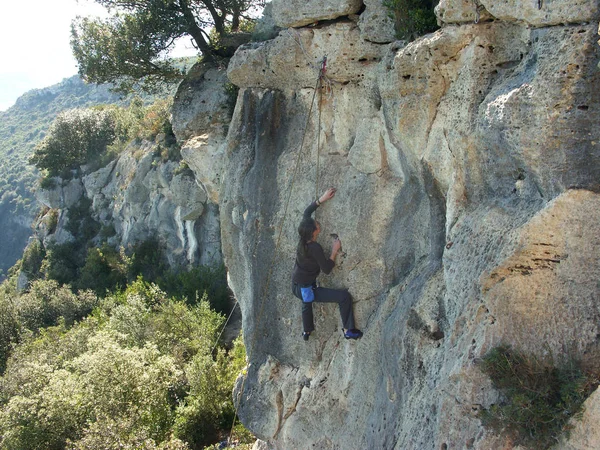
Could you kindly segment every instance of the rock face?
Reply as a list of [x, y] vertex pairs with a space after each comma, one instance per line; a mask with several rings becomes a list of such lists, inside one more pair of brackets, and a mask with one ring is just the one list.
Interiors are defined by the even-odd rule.
[[[162, 160], [159, 144], [145, 141], [139, 145], [133, 144], [121, 154], [119, 158], [103, 168], [67, 182], [56, 178], [54, 188], [47, 190], [40, 189], [36, 195], [41, 202], [51, 209], [38, 223], [37, 230], [45, 245], [51, 242], [62, 244], [77, 239], [67, 230], [71, 217], [74, 209], [85, 209], [84, 213], [100, 224], [103, 237], [95, 236], [115, 247], [128, 247], [149, 239], [157, 239], [164, 244], [169, 264], [176, 267], [198, 264], [221, 264], [222, 258], [218, 237], [220, 233], [217, 209], [211, 206], [205, 190], [196, 180], [192, 171], [178, 162]], [[56, 222], [50, 228], [47, 224], [52, 221]]]
[[299, 27], [323, 20], [328, 20], [356, 13], [360, 10], [362, 3], [360, 0], [318, 0], [309, 2], [304, 0], [291, 0], [286, 2], [280, 1], [272, 1], [272, 11], [273, 19], [276, 25], [283, 28], [290, 27]]
[[[227, 72], [240, 91], [219, 170], [223, 181], [219, 196], [224, 257], [229, 270], [230, 283], [241, 306], [250, 365], [241, 395], [240, 419], [271, 449], [329, 449], [354, 448], [393, 449], [511, 448], [510, 442], [483, 429], [476, 410], [498, 401], [498, 395], [475, 361], [497, 344], [510, 344], [545, 358], [588, 360], [600, 350], [599, 278], [600, 132], [598, 9], [597, 1], [551, 2], [481, 2], [478, 24], [470, 2], [446, 0], [437, 9], [442, 29], [410, 43], [377, 44], [368, 39], [347, 8], [335, 2], [301, 4], [273, 0], [273, 14], [278, 25], [299, 27], [327, 16], [338, 19], [318, 26], [282, 31], [276, 39], [239, 48]], [[366, 335], [358, 342], [343, 340], [336, 305], [315, 305], [316, 330], [307, 343], [301, 340], [300, 302], [290, 292], [298, 222], [305, 207], [328, 186], [338, 187], [336, 197], [318, 210], [323, 247], [330, 248], [329, 233], [338, 233], [345, 252], [331, 275], [319, 277], [323, 287], [348, 288], [353, 297], [356, 322]], [[562, 448], [599, 448], [598, 435], [593, 433], [563, 441]], [[593, 395], [579, 432], [586, 433], [598, 409], [598, 396]], [[326, 54], [328, 58], [323, 90], [314, 97], [318, 64]]]
[[[37, 230], [45, 243], [54, 242], [59, 244], [72, 241], [77, 238], [67, 231], [73, 208], [84, 208], [101, 227], [100, 234], [94, 238], [96, 243], [104, 241], [115, 247], [127, 247], [149, 239], [157, 239], [164, 245], [169, 264], [178, 268], [193, 265], [213, 265], [222, 263], [218, 201], [226, 133], [230, 119], [237, 89], [227, 81], [225, 69], [198, 63], [190, 71], [186, 79], [179, 87], [174, 101], [172, 127], [181, 146], [182, 161], [172, 161], [165, 157], [164, 141], [157, 137], [156, 142], [145, 141], [131, 144], [117, 159], [103, 168], [90, 172], [83, 167], [85, 175], [67, 182], [56, 178], [53, 189], [40, 189], [36, 195], [41, 203], [51, 209], [38, 221]], [[82, 205], [91, 203], [90, 209]], [[55, 222], [51, 228], [48, 222]]]

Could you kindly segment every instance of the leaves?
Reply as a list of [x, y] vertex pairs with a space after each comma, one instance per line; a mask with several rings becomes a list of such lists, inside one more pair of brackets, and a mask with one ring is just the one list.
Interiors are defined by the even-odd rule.
[[108, 145], [112, 143], [115, 138], [115, 117], [109, 110], [85, 109], [74, 109], [59, 114], [51, 126], [46, 137], [37, 145], [29, 162], [36, 165], [40, 169], [47, 170], [50, 176], [64, 176], [69, 177], [68, 172], [72, 169], [98, 158], [106, 151]]
[[[245, 362], [243, 343], [239, 339], [230, 352], [220, 348], [213, 357], [211, 350], [225, 317], [211, 310], [206, 297], [193, 307], [170, 298], [156, 286], [140, 279], [130, 285], [125, 292], [105, 298], [94, 315], [69, 328], [62, 322], [58, 326], [42, 329], [39, 335], [24, 336], [23, 342], [16, 347], [0, 383], [0, 448], [27, 449], [33, 448], [56, 449], [136, 448], [181, 450], [189, 448], [184, 440], [196, 446], [212, 444], [211, 438], [227, 430], [234, 413], [231, 396], [234, 381]], [[52, 285], [37, 287], [33, 295], [44, 294]], [[177, 430], [205, 430], [200, 434], [181, 433]]]

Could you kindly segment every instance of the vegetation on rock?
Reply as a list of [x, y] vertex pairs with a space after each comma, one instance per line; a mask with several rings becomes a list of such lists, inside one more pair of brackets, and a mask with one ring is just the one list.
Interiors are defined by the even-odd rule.
[[[54, 120], [60, 113], [73, 109], [82, 109], [100, 105], [120, 105], [124, 116], [126, 111], [132, 110], [138, 113], [154, 102], [157, 97], [139, 93], [138, 98], [132, 102], [133, 96], [123, 97], [110, 91], [111, 85], [100, 86], [85, 83], [77, 76], [73, 76], [58, 84], [46, 88], [29, 91], [18, 99], [15, 105], [0, 114], [0, 239], [3, 243], [0, 259], [0, 279], [20, 257], [31, 233], [31, 229], [29, 225], [37, 213], [39, 206], [32, 195], [39, 175], [35, 167], [27, 164], [36, 146], [47, 136], [48, 129]], [[123, 145], [120, 123], [124, 118], [117, 115], [116, 139], [107, 151], [108, 156]], [[43, 178], [41, 187], [50, 188], [53, 181], [49, 178]], [[167, 97], [175, 87], [171, 85], [158, 97]], [[188, 63], [178, 59], [175, 64], [181, 67]], [[130, 103], [134, 104], [129, 108]]]
[[[116, 83], [120, 91], [128, 92], [137, 84], [150, 93], [163, 83], [181, 79], [184, 73], [164, 56], [172, 49], [177, 39], [183, 36], [190, 36], [194, 44], [206, 60], [211, 60], [218, 56], [231, 56], [236, 48], [227, 48], [222, 55], [223, 37], [228, 34], [239, 31], [244, 20], [249, 20], [248, 12], [263, 5], [263, 0], [187, 0], [183, 1], [151, 0], [141, 0], [133, 2], [125, 0], [94, 0], [99, 4], [106, 7], [113, 15], [107, 19], [78, 18], [72, 25], [71, 47], [78, 63], [80, 75], [86, 80], [96, 83]], [[218, 39], [212, 38], [207, 31], [212, 28]]]
[[569, 430], [569, 420], [580, 412], [582, 404], [598, 385], [598, 378], [582, 371], [579, 365], [573, 362], [559, 367], [533, 356], [527, 355], [505, 346], [493, 348], [481, 361], [481, 370], [490, 377], [495, 388], [499, 390], [503, 396], [501, 402], [482, 411], [480, 415], [483, 424], [498, 433], [506, 433], [512, 438], [514, 443], [530, 448], [547, 448], [556, 443], [562, 433]]

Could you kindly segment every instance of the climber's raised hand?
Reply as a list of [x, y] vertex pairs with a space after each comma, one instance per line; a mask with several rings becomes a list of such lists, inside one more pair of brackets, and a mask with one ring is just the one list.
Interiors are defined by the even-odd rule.
[[323, 203], [328, 200], [329, 200], [334, 197], [337, 190], [333, 187], [326, 190], [319, 199], [319, 203]]

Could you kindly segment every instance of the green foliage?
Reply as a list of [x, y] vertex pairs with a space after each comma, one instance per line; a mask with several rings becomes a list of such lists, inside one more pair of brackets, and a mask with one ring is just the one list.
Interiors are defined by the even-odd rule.
[[92, 200], [83, 195], [78, 203], [72, 206], [68, 210], [68, 222], [65, 228], [68, 231], [73, 235], [78, 243], [82, 244], [86, 244], [99, 233], [101, 226], [92, 216]]
[[224, 265], [214, 266], [201, 266], [193, 268], [186, 272], [177, 272], [170, 271], [165, 273], [157, 281], [161, 288], [173, 296], [186, 299], [189, 304], [193, 304], [206, 293], [210, 301], [211, 306], [217, 311], [223, 313], [228, 313], [231, 308], [231, 292], [227, 286], [226, 275], [226, 270]]
[[54, 280], [61, 284], [74, 284], [79, 275], [79, 270], [84, 263], [85, 253], [79, 244], [75, 242], [49, 245], [46, 251], [46, 256], [42, 264], [42, 271], [47, 279]]
[[111, 144], [115, 137], [115, 122], [114, 117], [110, 112], [91, 109], [74, 109], [59, 114], [50, 127], [46, 136], [36, 147], [29, 162], [42, 170], [47, 170], [50, 176], [62, 176], [70, 179], [70, 171], [81, 165], [96, 161], [106, 152], [107, 146]]
[[28, 277], [30, 279], [39, 277], [44, 259], [46, 255], [45, 249], [42, 244], [38, 239], [33, 239], [26, 248], [23, 254], [20, 266], [22, 272], [24, 272]]
[[561, 433], [568, 430], [568, 421], [580, 411], [582, 404], [598, 384], [597, 380], [586, 374], [574, 363], [558, 368], [544, 362], [535, 357], [525, 355], [508, 347], [501, 346], [495, 348], [484, 357], [481, 363], [481, 370], [490, 377], [494, 385], [504, 396], [503, 402], [483, 411], [480, 416], [483, 424], [498, 433], [507, 432], [514, 440], [515, 444], [523, 445], [529, 448], [548, 448], [556, 442]]
[[123, 250], [117, 251], [105, 244], [100, 248], [95, 247], [88, 249], [86, 260], [76, 284], [79, 289], [90, 289], [94, 291], [99, 295], [103, 295], [107, 292], [115, 291], [118, 287], [123, 288], [127, 285], [128, 263], [128, 259]]
[[191, 0], [183, 2], [176, 2], [161, 0], [141, 0], [134, 2], [126, 0], [95, 0], [107, 8], [113, 15], [107, 19], [79, 18], [72, 23], [71, 46], [78, 63], [80, 76], [94, 83], [116, 83], [119, 91], [128, 93], [135, 85], [149, 92], [157, 91], [164, 82], [181, 79], [184, 73], [165, 57], [174, 46], [177, 39], [186, 35], [190, 36], [206, 60], [214, 59], [216, 52], [206, 30], [213, 28], [218, 36], [226, 35], [228, 26], [232, 31], [239, 31], [242, 21], [242, 14], [262, 4], [262, 0]]
[[170, 18], [162, 17], [169, 24], [162, 30], [161, 19], [148, 10], [140, 9], [137, 14], [124, 13], [115, 15], [106, 20], [95, 18], [78, 18], [73, 22], [71, 32], [71, 45], [74, 55], [78, 62], [80, 75], [89, 82], [100, 83], [116, 83], [118, 91], [123, 93], [130, 92], [138, 81], [143, 80], [142, 89], [148, 92], [160, 91], [162, 83], [182, 79], [184, 73], [177, 69], [170, 60], [160, 56], [172, 45], [174, 39], [181, 36], [183, 30], [175, 22], [173, 30], [169, 28], [175, 21]]
[[[28, 160], [32, 156], [35, 146], [43, 140], [47, 133], [49, 127], [59, 113], [75, 108], [84, 108], [102, 104], [113, 104], [125, 107], [130, 103], [132, 97], [121, 97], [111, 92], [111, 85], [100, 86], [84, 83], [77, 75], [48, 88], [32, 90], [20, 97], [14, 106], [4, 112], [0, 112], [0, 158], [3, 162], [0, 166], [0, 240], [3, 244], [0, 259], [0, 271], [6, 272], [20, 258], [31, 233], [31, 228], [27, 223], [32, 221], [38, 212], [39, 204], [35, 201], [33, 193], [39, 174], [35, 166], [28, 165]], [[41, 179], [42, 188], [54, 188], [55, 180], [51, 177], [46, 176]], [[155, 97], [139, 93], [141, 105], [152, 103]], [[99, 163], [113, 157], [114, 153], [111, 145]], [[162, 95], [172, 95], [177, 85], [171, 83]], [[175, 65], [182, 66], [177, 59]]]
[[[205, 298], [193, 307], [169, 297], [155, 285], [138, 279], [124, 291], [105, 298], [90, 316], [69, 328], [64, 320], [56, 326], [41, 329], [35, 334], [24, 334], [8, 360], [0, 385], [0, 447], [8, 449], [109, 449], [132, 448], [182, 450], [212, 444], [215, 438], [229, 432], [234, 412], [231, 397], [234, 380], [246, 363], [243, 343], [239, 339], [228, 353], [222, 348], [212, 353], [214, 343], [225, 318], [210, 309]], [[54, 283], [34, 284], [29, 294], [39, 298], [27, 304], [56, 304], [60, 289]], [[3, 313], [0, 317], [0, 333], [3, 317]], [[79, 299], [75, 303], [82, 304], [85, 300]]]
[[56, 325], [60, 318], [68, 326], [88, 315], [97, 303], [96, 296], [88, 292], [81, 292], [76, 296], [68, 287], [60, 286], [55, 280], [36, 280], [31, 285], [29, 291], [21, 295], [16, 302], [16, 311], [20, 323], [30, 330], [35, 331], [41, 328]]
[[384, 0], [383, 4], [389, 9], [390, 15], [395, 22], [396, 36], [399, 39], [415, 40], [418, 37], [436, 30], [438, 27], [434, 9], [437, 4], [437, 0]]
[[185, 403], [178, 408], [174, 431], [176, 436], [188, 442], [194, 447], [205, 445], [216, 439], [219, 430], [225, 429], [232, 424], [235, 413], [234, 406], [231, 399], [231, 391], [235, 380], [246, 364], [244, 345], [240, 337], [235, 342], [229, 356], [221, 348], [214, 359], [209, 355], [198, 354], [185, 366], [185, 371], [190, 387], [190, 392]]
[[163, 355], [150, 346], [143, 348], [124, 348], [110, 335], [100, 331], [88, 338], [86, 351], [66, 362], [60, 367], [41, 367], [31, 360], [32, 370], [45, 382], [25, 387], [21, 395], [11, 397], [0, 412], [0, 425], [3, 448], [63, 448], [69, 439], [74, 440], [85, 437], [91, 421], [97, 428], [107, 428], [106, 422], [121, 422], [122, 432], [119, 440], [127, 442], [133, 437], [145, 436], [149, 439], [161, 441], [167, 437], [172, 419], [172, 400], [169, 394], [170, 386], [176, 382], [180, 373], [169, 356]]
[[16, 310], [12, 300], [5, 292], [0, 291], [0, 374], [4, 373], [5, 367], [13, 345], [18, 341], [20, 334], [20, 327], [17, 318]]

